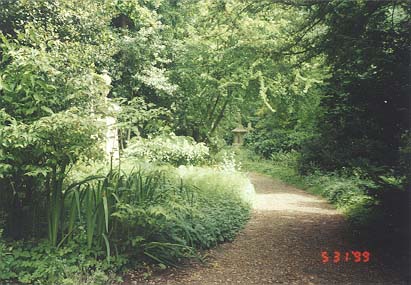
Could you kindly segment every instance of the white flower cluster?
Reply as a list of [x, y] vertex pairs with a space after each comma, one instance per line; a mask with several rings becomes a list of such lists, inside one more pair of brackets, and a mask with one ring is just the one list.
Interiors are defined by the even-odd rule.
[[127, 156], [142, 158], [150, 162], [164, 162], [176, 165], [198, 165], [205, 161], [209, 155], [209, 149], [204, 143], [196, 143], [192, 138], [180, 136], [176, 136], [172, 134], [167, 136], [161, 136], [151, 139], [141, 139], [136, 140], [130, 144], [126, 151]]
[[233, 172], [240, 171], [241, 169], [241, 162], [237, 162], [235, 159], [234, 153], [226, 153], [226, 152], [223, 154], [222, 161], [219, 163], [218, 168], [223, 171]]

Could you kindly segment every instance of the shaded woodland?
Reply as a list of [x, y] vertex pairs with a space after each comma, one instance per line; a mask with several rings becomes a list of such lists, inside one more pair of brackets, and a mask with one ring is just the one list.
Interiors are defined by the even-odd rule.
[[[32, 0], [0, 0], [0, 281], [34, 284], [115, 284], [129, 268], [173, 267], [190, 258], [202, 259], [200, 251], [233, 239], [249, 218], [253, 187], [242, 169], [267, 172], [284, 181], [305, 188], [312, 188], [344, 212], [355, 227], [362, 229], [380, 243], [409, 239], [409, 193], [411, 180], [410, 57], [411, 6], [408, 1], [278, 0], [249, 1], [219, 0], [199, 1], [179, 0]], [[114, 118], [119, 157], [105, 151], [107, 126], [103, 121], [108, 117]], [[242, 148], [232, 148], [233, 136], [231, 130], [239, 126], [251, 126]], [[406, 254], [408, 243], [399, 242], [397, 251]]]

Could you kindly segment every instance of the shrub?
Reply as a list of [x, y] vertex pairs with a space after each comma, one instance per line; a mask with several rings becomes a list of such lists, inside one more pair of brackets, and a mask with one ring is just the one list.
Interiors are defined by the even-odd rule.
[[98, 249], [88, 249], [82, 245], [82, 238], [78, 238], [61, 248], [57, 248], [50, 246], [48, 242], [44, 241], [36, 244], [29, 242], [13, 242], [6, 244], [0, 245], [0, 257], [2, 261], [0, 264], [0, 280], [15, 280], [22, 283], [39, 284], [110, 284], [109, 281], [114, 281], [113, 276], [108, 276], [103, 272], [110, 272], [119, 268], [124, 264], [124, 258], [120, 256], [112, 259], [111, 264], [104, 260], [97, 259], [95, 255], [101, 255]]
[[224, 149], [214, 155], [213, 158], [213, 164], [216, 165], [219, 170], [229, 172], [236, 172], [241, 170], [241, 163], [237, 158], [236, 160], [235, 154], [233, 151]]
[[268, 159], [273, 153], [282, 152], [289, 152], [293, 150], [298, 150], [301, 146], [304, 139], [307, 138], [308, 134], [303, 132], [299, 132], [292, 130], [274, 129], [268, 131], [264, 129], [257, 129], [252, 132], [247, 134], [245, 140], [246, 145], [250, 146], [256, 153]]
[[167, 265], [177, 265], [176, 261], [184, 257], [194, 257], [195, 253], [190, 244], [192, 231], [187, 222], [188, 217], [196, 214], [196, 210], [193, 204], [193, 194], [179, 181], [168, 179], [163, 172], [146, 172], [138, 171], [121, 176], [118, 184], [121, 185], [116, 193], [118, 199], [114, 210], [111, 215], [113, 224], [116, 230], [110, 241], [115, 244], [121, 252], [127, 252], [134, 259], [140, 261], [149, 259], [152, 261]]
[[281, 152], [276, 152], [271, 154], [270, 159], [276, 164], [280, 164], [284, 166], [284, 167], [295, 168], [297, 167], [297, 162], [299, 157], [299, 153], [295, 151], [286, 152], [280, 151]]
[[[134, 257], [141, 260], [145, 258], [164, 265], [176, 266], [181, 258], [197, 256], [195, 248], [207, 248], [223, 241], [231, 240], [248, 219], [249, 213], [249, 206], [246, 201], [252, 193], [249, 180], [237, 173], [216, 171], [218, 170], [190, 167], [180, 167], [177, 172], [169, 168], [168, 177], [157, 174], [144, 174], [143, 184], [144, 192], [151, 193], [144, 199], [140, 199], [135, 195], [136, 191], [135, 187], [129, 187], [120, 195], [116, 210], [112, 215], [119, 223], [118, 227], [120, 239], [114, 242], [122, 244], [124, 252], [133, 252]], [[131, 178], [137, 174], [130, 174]], [[152, 181], [149, 185], [146, 181]]]
[[13, 257], [11, 253], [9, 248], [6, 243], [2, 238], [3, 229], [0, 229], [0, 276], [0, 280], [5, 279], [9, 279], [17, 277], [16, 273], [14, 273], [11, 269], [11, 265], [13, 261]]
[[253, 199], [254, 189], [248, 178], [237, 172], [231, 170], [219, 171], [210, 168], [186, 167], [179, 167], [178, 172], [186, 184], [194, 188], [197, 199], [197, 206], [200, 211], [199, 215], [196, 215], [192, 221], [192, 225], [196, 228], [198, 239], [195, 241], [198, 247], [207, 248], [225, 240], [232, 240], [248, 219], [250, 212], [250, 203]]
[[176, 166], [181, 165], [198, 165], [204, 163], [209, 156], [209, 149], [202, 143], [196, 143], [191, 137], [177, 136], [171, 134], [167, 136], [160, 136], [150, 139], [136, 138], [129, 142], [129, 145], [125, 152], [126, 157], [134, 157], [146, 160], [150, 162], [163, 162], [172, 164]]

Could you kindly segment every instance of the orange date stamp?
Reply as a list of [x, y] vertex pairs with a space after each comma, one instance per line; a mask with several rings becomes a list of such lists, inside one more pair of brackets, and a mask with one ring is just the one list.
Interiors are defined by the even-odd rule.
[[343, 252], [337, 251], [330, 252], [326, 251], [322, 251], [321, 254], [322, 262], [323, 264], [328, 263], [353, 262], [358, 263], [366, 263], [370, 261], [371, 255], [369, 251], [347, 251]]

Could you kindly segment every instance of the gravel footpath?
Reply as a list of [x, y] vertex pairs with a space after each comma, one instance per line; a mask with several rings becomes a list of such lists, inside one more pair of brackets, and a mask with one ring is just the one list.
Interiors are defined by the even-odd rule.
[[[124, 283], [127, 284], [268, 284], [407, 284], [405, 276], [400, 276], [396, 267], [388, 264], [384, 254], [380, 254], [378, 249], [372, 249], [351, 230], [348, 223], [341, 214], [323, 199], [282, 183], [266, 176], [252, 173], [250, 177], [256, 191], [257, 197], [253, 206], [254, 210], [250, 221], [233, 242], [221, 244], [208, 252], [208, 261], [204, 264], [194, 263], [182, 269], [170, 269], [154, 275], [147, 281], [142, 281], [136, 276], [137, 281], [129, 281]], [[370, 261], [357, 263], [352, 260], [333, 263], [332, 257], [333, 251], [340, 251], [344, 257], [345, 252], [358, 251], [367, 251], [371, 253]], [[330, 262], [323, 264], [321, 255], [321, 251], [328, 251], [331, 256]]]

